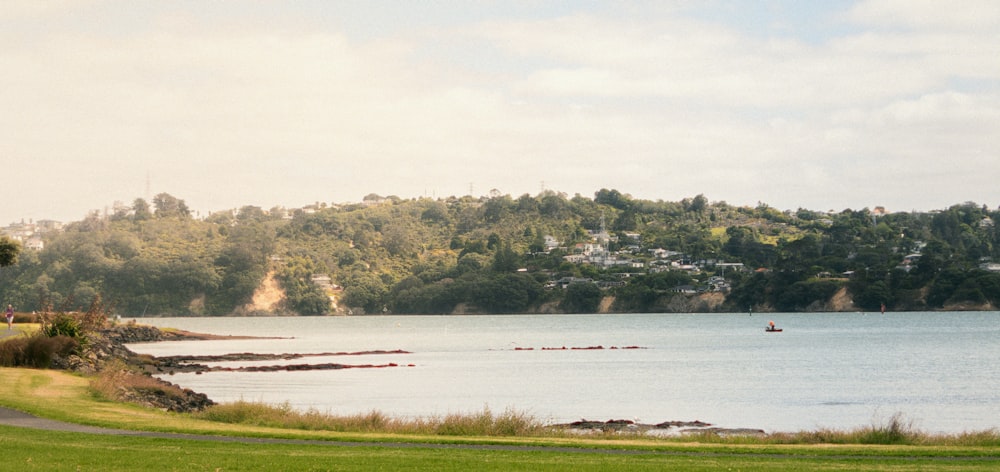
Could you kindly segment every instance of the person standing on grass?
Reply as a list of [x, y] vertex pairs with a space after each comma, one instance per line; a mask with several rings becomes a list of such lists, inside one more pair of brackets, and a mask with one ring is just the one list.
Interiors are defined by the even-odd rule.
[[8, 331], [12, 330], [12, 326], [13, 322], [14, 312], [13, 308], [11, 304], [8, 304], [8, 306], [6, 310], [6, 318], [8, 325]]

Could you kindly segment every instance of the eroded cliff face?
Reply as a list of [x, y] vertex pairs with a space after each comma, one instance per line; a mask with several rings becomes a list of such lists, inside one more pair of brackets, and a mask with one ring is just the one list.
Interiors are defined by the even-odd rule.
[[274, 271], [270, 271], [253, 294], [252, 301], [241, 309], [241, 314], [252, 314], [256, 313], [271, 314], [283, 313], [286, 297], [286, 293], [277, 280]]
[[610, 313], [613, 305], [615, 301], [615, 297], [611, 296], [604, 296], [601, 301], [598, 308], [598, 313]]
[[846, 287], [841, 287], [831, 298], [827, 304], [815, 310], [809, 310], [812, 311], [841, 312], [847, 312], [858, 311], [858, 308], [855, 306], [852, 298]]
[[976, 303], [964, 302], [960, 303], [946, 304], [942, 307], [944, 311], [994, 311], [998, 309], [991, 302]]

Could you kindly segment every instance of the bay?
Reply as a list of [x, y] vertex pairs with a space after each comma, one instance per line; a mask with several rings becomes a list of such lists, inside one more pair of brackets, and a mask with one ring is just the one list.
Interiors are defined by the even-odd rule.
[[[1000, 315], [995, 312], [911, 312], [882, 314], [848, 313], [531, 315], [208, 318], [142, 318], [139, 323], [221, 335], [275, 337], [279, 339], [190, 341], [132, 344], [131, 350], [156, 356], [243, 353], [310, 353], [403, 350], [410, 353], [325, 357], [263, 362], [219, 362], [224, 366], [293, 364], [332, 362], [348, 364], [398, 364], [392, 368], [312, 371], [234, 372], [164, 375], [164, 379], [207, 395], [215, 401], [251, 400], [339, 414], [365, 413], [374, 410], [398, 417], [421, 417], [513, 409], [553, 423], [588, 420], [628, 419], [648, 423], [701, 420], [723, 427], [792, 431], [825, 428], [845, 429], [879, 423], [899, 412], [918, 429], [937, 434], [1000, 428]], [[785, 330], [781, 333], [763, 332], [769, 319]]]

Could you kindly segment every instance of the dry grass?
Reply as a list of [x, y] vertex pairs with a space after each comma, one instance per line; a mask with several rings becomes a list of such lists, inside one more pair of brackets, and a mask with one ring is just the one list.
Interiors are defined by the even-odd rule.
[[114, 401], [129, 401], [128, 391], [160, 391], [169, 396], [183, 396], [183, 390], [176, 386], [167, 384], [149, 376], [135, 372], [126, 366], [124, 362], [114, 361], [105, 366], [91, 381], [90, 385], [93, 392], [102, 399]]
[[1000, 431], [990, 430], [963, 433], [951, 435], [943, 434], [930, 434], [915, 428], [912, 420], [908, 420], [902, 413], [897, 412], [884, 420], [875, 420], [872, 425], [848, 430], [823, 429], [790, 433], [773, 433], [767, 436], [766, 442], [776, 444], [839, 444], [953, 446], [1000, 447]]
[[198, 418], [218, 422], [259, 426], [324, 431], [368, 433], [434, 435], [453, 436], [539, 436], [549, 431], [549, 427], [530, 415], [508, 409], [500, 414], [495, 414], [487, 408], [472, 414], [451, 414], [440, 417], [405, 419], [390, 417], [378, 411], [355, 415], [339, 416], [322, 413], [313, 409], [300, 413], [288, 404], [274, 405], [242, 401], [213, 406], [200, 413], [195, 414]]
[[32, 335], [23, 335], [3, 340], [0, 344], [0, 366], [13, 367], [22, 366], [36, 368], [46, 368], [50, 366], [54, 357], [59, 356], [66, 356], [78, 348], [79, 344], [76, 340], [66, 336], [58, 336], [50, 337], [36, 333]]
[[[487, 408], [475, 413], [404, 419], [388, 416], [378, 411], [355, 415], [339, 416], [322, 413], [313, 409], [301, 412], [287, 404], [273, 405], [242, 400], [213, 406], [200, 413], [194, 414], [196, 418], [230, 424], [316, 431], [453, 436], [532, 437], [566, 437], [566, 432], [552, 427], [529, 415], [509, 409], [496, 415]], [[1000, 447], [1000, 431], [990, 430], [949, 435], [931, 434], [920, 431], [900, 412], [883, 421], [878, 421], [869, 426], [846, 430], [824, 429], [791, 433], [773, 433], [762, 436], [733, 436], [707, 432], [702, 434], [694, 433], [660, 440], [672, 441], [732, 444], [791, 445], [898, 445], [933, 446]], [[620, 432], [616, 431], [588, 437], [621, 440], [638, 439], [655, 440], [641, 432]]]

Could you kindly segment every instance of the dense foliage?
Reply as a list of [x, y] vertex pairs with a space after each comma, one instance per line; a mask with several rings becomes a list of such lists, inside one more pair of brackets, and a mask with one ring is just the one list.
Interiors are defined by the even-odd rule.
[[[87, 306], [100, 295], [124, 315], [220, 315], [261, 310], [253, 302], [255, 291], [271, 278], [282, 288], [284, 302], [265, 311], [311, 315], [334, 313], [591, 312], [601, 309], [632, 312], [701, 310], [756, 311], [791, 311], [836, 309], [889, 310], [958, 309], [1000, 306], [1000, 275], [992, 261], [1000, 261], [1000, 237], [994, 225], [1000, 213], [970, 202], [934, 212], [883, 213], [880, 209], [845, 210], [837, 213], [804, 210], [781, 212], [762, 204], [754, 208], [711, 202], [702, 195], [676, 202], [638, 200], [616, 190], [601, 189], [591, 198], [547, 191], [538, 195], [404, 199], [368, 195], [363, 204], [335, 205], [319, 204], [291, 211], [249, 206], [195, 220], [182, 199], [160, 193], [151, 204], [142, 199], [107, 216], [95, 213], [56, 232], [45, 233], [45, 249], [22, 251], [0, 273], [0, 297], [26, 312], [47, 305], [68, 309]], [[600, 243], [623, 264], [573, 261], [604, 227], [610, 237]], [[705, 306], [681, 302], [707, 292], [721, 295], [721, 303]], [[333, 287], [315, 283], [321, 274], [329, 277]], [[4, 255], [17, 249], [3, 240]]]

